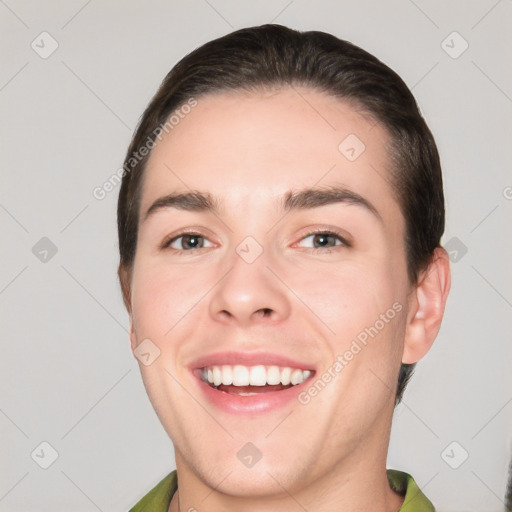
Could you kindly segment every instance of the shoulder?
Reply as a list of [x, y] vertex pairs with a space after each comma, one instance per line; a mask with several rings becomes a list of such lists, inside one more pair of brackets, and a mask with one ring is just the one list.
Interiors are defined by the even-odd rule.
[[392, 489], [398, 493], [404, 495], [404, 501], [399, 512], [435, 512], [435, 509], [433, 505], [423, 493], [416, 483], [411, 475], [405, 472], [394, 470], [387, 470], [388, 480]]
[[171, 499], [177, 488], [177, 474], [175, 469], [165, 477], [140, 500], [131, 508], [129, 512], [167, 512]]

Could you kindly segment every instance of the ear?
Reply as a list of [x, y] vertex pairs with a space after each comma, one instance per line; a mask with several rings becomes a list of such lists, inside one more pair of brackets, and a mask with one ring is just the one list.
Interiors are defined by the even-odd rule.
[[120, 263], [118, 270], [118, 276], [120, 281], [124, 304], [127, 310], [129, 317], [130, 326], [129, 327], [129, 332], [130, 340], [132, 351], [136, 348], [137, 344], [136, 333], [135, 333], [131, 300], [131, 270], [124, 265]]
[[435, 249], [428, 266], [422, 273], [411, 294], [408, 311], [402, 362], [406, 364], [413, 364], [420, 360], [430, 349], [439, 331], [444, 312], [445, 306], [451, 283], [450, 262], [446, 250], [440, 247]]

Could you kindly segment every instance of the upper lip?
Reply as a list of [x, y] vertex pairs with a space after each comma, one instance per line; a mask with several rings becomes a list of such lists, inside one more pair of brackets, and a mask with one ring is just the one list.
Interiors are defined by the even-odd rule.
[[310, 363], [299, 361], [283, 355], [266, 352], [251, 352], [229, 351], [223, 351], [202, 356], [193, 361], [189, 368], [193, 370], [210, 366], [223, 365], [232, 365], [255, 366], [259, 365], [288, 367], [305, 370], [315, 370], [315, 366]]

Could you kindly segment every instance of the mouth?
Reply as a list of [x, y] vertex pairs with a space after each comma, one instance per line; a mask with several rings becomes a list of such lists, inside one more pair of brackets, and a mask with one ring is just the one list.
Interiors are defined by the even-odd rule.
[[313, 376], [315, 370], [273, 365], [258, 365], [252, 366], [223, 364], [207, 366], [197, 369], [195, 374], [207, 385], [217, 391], [231, 395], [236, 395], [240, 397], [247, 397], [270, 393], [281, 392], [300, 385]]
[[304, 361], [290, 358], [285, 355], [263, 351], [258, 352], [238, 350], [238, 351], [226, 351], [208, 354], [196, 359], [189, 367], [200, 392], [208, 404], [220, 411], [232, 415], [259, 417], [263, 414], [282, 411], [298, 403], [297, 398], [302, 389], [309, 386], [317, 368]]

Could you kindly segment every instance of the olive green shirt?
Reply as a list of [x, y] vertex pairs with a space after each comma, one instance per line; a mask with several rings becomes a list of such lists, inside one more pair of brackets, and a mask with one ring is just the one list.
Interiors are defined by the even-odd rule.
[[[403, 504], [398, 512], [435, 512], [433, 505], [424, 495], [415, 482], [411, 475], [397, 470], [387, 470], [387, 475], [391, 488], [400, 494], [405, 496]], [[173, 495], [177, 489], [177, 471], [173, 471], [162, 480], [132, 508], [128, 512], [167, 512]]]

